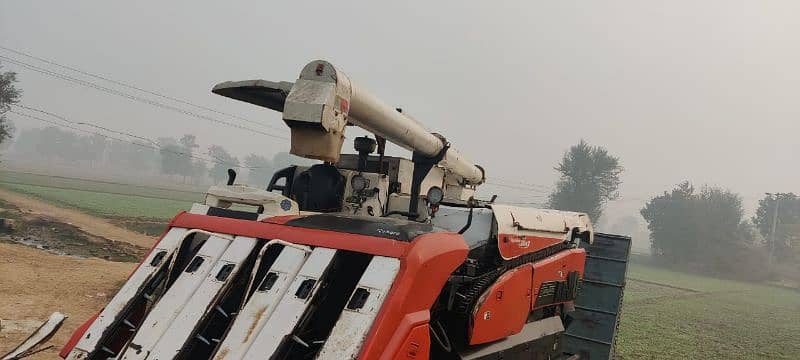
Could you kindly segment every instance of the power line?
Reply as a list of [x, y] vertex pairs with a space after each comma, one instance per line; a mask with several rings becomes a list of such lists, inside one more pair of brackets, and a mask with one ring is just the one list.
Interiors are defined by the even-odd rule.
[[137, 96], [72, 77], [42, 68], [4, 56], [0, 55], [0, 59], [3, 59], [15, 65], [20, 66], [39, 73], [95, 89], [104, 92], [126, 98], [138, 102], [173, 111], [186, 115], [216, 123], [259, 134], [283, 140], [289, 140], [288, 137], [258, 130], [252, 128], [200, 114], [184, 109]]
[[529, 192], [532, 192], [540, 196], [546, 196], [547, 192], [537, 189], [529, 187], [513, 185], [505, 184], [489, 181], [488, 181], [484, 184], [500, 187], [512, 189]]
[[506, 179], [504, 178], [492, 178], [501, 182], [509, 183], [518, 186], [522, 186], [534, 189], [538, 189], [541, 191], [549, 192], [552, 191], [552, 186], [530, 183], [522, 181]]
[[111, 129], [91, 123], [85, 122], [77, 122], [71, 121], [62, 116], [41, 109], [29, 107], [24, 105], [16, 104], [12, 104], [14, 106], [48, 115], [59, 119], [65, 122], [77, 125], [81, 125], [93, 127], [101, 130], [122, 135], [146, 141], [156, 145], [156, 146], [162, 146], [158, 142], [148, 138], [125, 132]]
[[0, 49], [4, 50], [33, 59], [82, 74], [91, 77], [109, 82], [121, 86], [149, 94], [186, 105], [244, 121], [250, 123], [281, 131], [285, 129], [275, 127], [261, 122], [255, 121], [233, 114], [225, 112], [212, 108], [190, 102], [186, 100], [167, 95], [154, 91], [135, 86], [128, 83], [113, 79], [73, 67], [55, 62], [55, 61], [35, 56], [25, 52], [0, 45]]
[[[58, 122], [27, 114], [22, 113], [14, 110], [9, 110], [8, 112], [16, 115], [25, 117], [47, 123], [58, 127], [67, 128], [94, 135], [102, 136], [103, 138], [115, 140], [158, 151], [170, 153], [185, 157], [196, 159], [201, 161], [224, 165], [234, 168], [247, 169], [257, 169], [262, 167], [250, 167], [230, 164], [226, 162], [213, 159], [199, 157], [195, 155], [174, 151], [164, 148], [141, 143], [103, 134], [96, 132], [83, 129], [70, 125], [66, 125]], [[60, 119], [71, 124], [79, 124], [78, 122], [74, 122], [67, 120], [60, 116], [56, 116]], [[138, 138], [145, 139], [154, 143], [158, 144], [151, 140], [134, 135], [131, 136]], [[120, 134], [127, 134], [123, 132], [116, 132]]]

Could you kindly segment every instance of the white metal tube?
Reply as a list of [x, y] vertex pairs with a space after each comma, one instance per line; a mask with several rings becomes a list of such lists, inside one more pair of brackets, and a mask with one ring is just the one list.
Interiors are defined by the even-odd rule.
[[[351, 81], [352, 92], [348, 120], [354, 124], [382, 137], [393, 143], [412, 151], [416, 151], [427, 156], [434, 156], [440, 153], [444, 145], [441, 140], [430, 132], [416, 120], [397, 111]], [[479, 184], [483, 182], [484, 175], [482, 170], [464, 157], [461, 153], [451, 147], [447, 151], [441, 164], [448, 170], [460, 176], [466, 181], [472, 184]]]

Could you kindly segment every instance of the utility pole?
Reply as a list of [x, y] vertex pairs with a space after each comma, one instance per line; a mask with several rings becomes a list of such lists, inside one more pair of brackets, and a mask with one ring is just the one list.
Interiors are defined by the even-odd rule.
[[773, 262], [774, 253], [776, 238], [776, 234], [777, 222], [779, 214], [779, 209], [781, 197], [787, 194], [782, 193], [774, 193], [776, 194], [768, 193], [765, 194], [771, 198], [772, 198], [774, 194], [774, 209], [772, 222], [771, 227], [769, 243], [769, 250], [768, 259], [770, 266]]

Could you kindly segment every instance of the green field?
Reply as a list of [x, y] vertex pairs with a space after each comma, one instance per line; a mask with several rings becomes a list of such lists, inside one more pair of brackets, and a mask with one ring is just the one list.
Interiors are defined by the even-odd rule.
[[105, 217], [144, 218], [142, 219], [169, 220], [182, 210], [188, 210], [194, 202], [202, 202], [203, 197], [202, 193], [106, 182], [60, 177], [45, 176], [2, 171], [0, 175], [0, 187], [26, 194], [63, 206], [79, 209], [88, 213]]
[[800, 334], [800, 291], [711, 278], [687, 274], [634, 264], [630, 269], [625, 295], [617, 351], [622, 359], [800, 359], [800, 342], [797, 338]]
[[[800, 359], [800, 291], [686, 274], [648, 266], [632, 264], [629, 270], [617, 348], [619, 359]], [[92, 181], [14, 173], [0, 172], [0, 187], [27, 194], [63, 206], [76, 208], [90, 213], [113, 218], [144, 218], [165, 221], [181, 210], [188, 209], [192, 203], [202, 201], [201, 193]], [[163, 224], [154, 224], [150, 232], [158, 233]]]
[[150, 198], [146, 197], [79, 190], [53, 188], [33, 185], [5, 184], [0, 184], [2, 187], [39, 198], [63, 206], [76, 208], [95, 215], [115, 217], [131, 217], [157, 219], [169, 219], [175, 216], [180, 210], [187, 210], [191, 207], [192, 202], [159, 198]]

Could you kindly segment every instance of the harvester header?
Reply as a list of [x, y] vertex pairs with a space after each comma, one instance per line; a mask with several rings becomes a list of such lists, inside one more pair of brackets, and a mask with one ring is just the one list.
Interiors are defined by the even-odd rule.
[[[494, 360], [499, 359], [604, 360], [612, 357], [631, 238], [597, 233], [585, 213], [518, 207], [474, 199], [476, 188], [485, 178], [483, 169], [466, 159], [440, 135], [430, 132], [413, 118], [378, 99], [328, 62], [315, 60], [304, 67], [295, 83], [255, 80], [220, 83], [211, 90], [215, 93], [278, 111], [291, 131], [291, 154], [324, 161], [311, 165], [292, 165], [276, 171], [268, 183], [248, 185], [236, 182], [237, 173], [230, 169], [227, 184], [210, 187], [203, 202], [176, 216], [150, 253], [103, 310], [78, 329], [60, 354], [67, 360], [202, 360], [319, 359]], [[358, 126], [376, 135], [353, 138], [356, 154], [341, 154], [347, 125]], [[386, 140], [412, 151], [411, 159], [384, 155]]]

